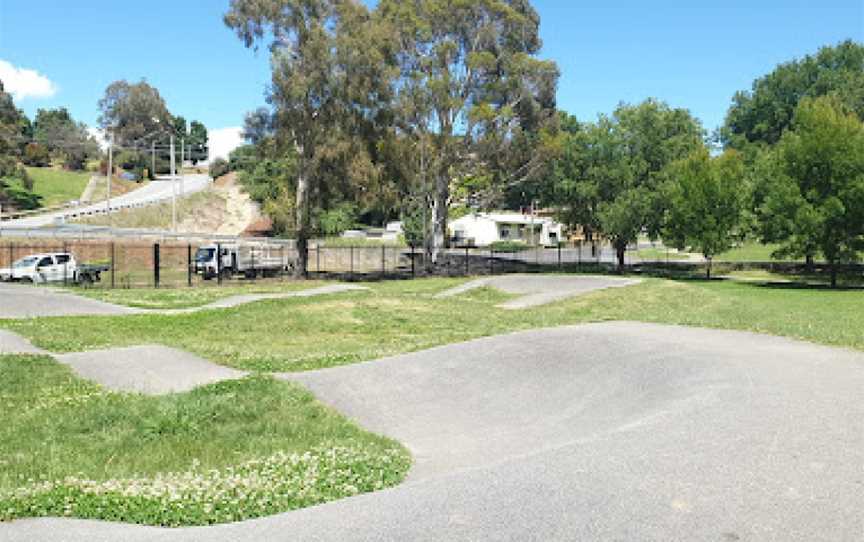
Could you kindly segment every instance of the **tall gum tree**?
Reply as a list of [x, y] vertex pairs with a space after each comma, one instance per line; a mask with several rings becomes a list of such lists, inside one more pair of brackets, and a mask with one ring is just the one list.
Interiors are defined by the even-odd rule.
[[386, 48], [378, 45], [379, 38], [366, 6], [355, 0], [233, 0], [223, 20], [250, 48], [266, 42], [271, 52], [272, 80], [268, 100], [274, 109], [276, 137], [294, 149], [296, 161], [294, 227], [298, 254], [294, 274], [306, 275], [312, 199], [326, 188], [327, 183], [351, 174], [367, 176], [373, 173], [363, 141], [369, 141], [372, 128], [380, 119], [380, 104], [389, 100], [386, 69], [390, 63], [381, 56]]
[[396, 41], [394, 48], [400, 74], [394, 83], [395, 125], [399, 134], [417, 141], [417, 151], [422, 157], [418, 174], [422, 179], [418, 184], [425, 188], [430, 209], [427, 248], [430, 262], [435, 262], [448, 241], [447, 227], [452, 181], [478, 167], [490, 170], [499, 185], [518, 182], [535, 173], [544, 163], [543, 152], [534, 152], [552, 136], [543, 134], [555, 119], [555, 92], [559, 72], [554, 63], [536, 58], [541, 46], [539, 35], [539, 16], [527, 0], [380, 0], [376, 9], [376, 17], [390, 25]]

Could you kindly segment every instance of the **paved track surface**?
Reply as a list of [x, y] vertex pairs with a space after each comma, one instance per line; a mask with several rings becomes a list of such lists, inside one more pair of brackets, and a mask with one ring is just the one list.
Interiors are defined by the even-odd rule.
[[361, 286], [346, 284], [335, 284], [293, 292], [266, 294], [253, 294], [233, 296], [216, 301], [204, 306], [184, 309], [143, 309], [111, 304], [64, 292], [57, 289], [18, 284], [0, 283], [0, 318], [24, 318], [62, 316], [89, 316], [143, 314], [185, 314], [206, 310], [228, 308], [264, 300], [281, 299], [296, 297], [308, 297], [369, 289]]
[[441, 293], [436, 297], [450, 297], [461, 294], [474, 289], [488, 286], [519, 297], [498, 306], [507, 309], [525, 309], [603, 289], [628, 286], [642, 282], [638, 280], [599, 276], [575, 275], [524, 275], [514, 274], [483, 278], [472, 281]]
[[135, 392], [153, 395], [190, 391], [196, 387], [225, 380], [243, 378], [247, 373], [218, 365], [187, 352], [160, 345], [139, 346], [78, 353], [54, 355], [57, 360], [68, 365], [81, 377], [92, 380], [109, 389], [126, 392]]
[[170, 530], [99, 522], [39, 519], [0, 524], [0, 540], [86, 541], [481, 540], [702, 540], [855, 541], [864, 539], [864, 358], [864, 354], [757, 334], [619, 322], [524, 332], [474, 341], [357, 365], [282, 377], [307, 385], [317, 396], [366, 427], [402, 440], [417, 460], [407, 482], [395, 488], [258, 520], [214, 527]]
[[27, 339], [7, 330], [0, 329], [0, 355], [9, 354], [45, 354], [45, 351], [34, 346]]
[[133, 314], [141, 312], [135, 309], [106, 303], [50, 288], [19, 284], [0, 283], [0, 319], [9, 318], [26, 318], [60, 316], [79, 316], [122, 315]]

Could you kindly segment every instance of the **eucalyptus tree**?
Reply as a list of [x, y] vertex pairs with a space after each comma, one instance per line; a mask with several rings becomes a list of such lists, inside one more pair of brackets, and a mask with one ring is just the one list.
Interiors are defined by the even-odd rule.
[[357, 0], [232, 0], [224, 20], [250, 48], [266, 42], [271, 52], [272, 78], [268, 99], [273, 108], [276, 137], [291, 148], [296, 160], [294, 170], [294, 231], [296, 238], [298, 258], [295, 268], [297, 274], [306, 274], [313, 198], [322, 201], [333, 188], [349, 179], [367, 179], [376, 173], [368, 152], [370, 134], [381, 121], [381, 103], [389, 103], [386, 69], [391, 64], [384, 56], [388, 49], [380, 44], [382, 35], [375, 27], [367, 8]]
[[494, 178], [494, 185], [500, 189], [536, 175], [546, 163], [546, 154], [537, 151], [553, 137], [545, 133], [555, 122], [555, 94], [559, 72], [554, 63], [535, 58], [541, 48], [539, 33], [540, 17], [527, 0], [379, 0], [375, 16], [388, 25], [396, 42], [393, 49], [400, 70], [393, 86], [396, 96], [393, 109], [396, 133], [412, 142], [418, 161], [416, 185], [429, 206], [427, 248], [433, 262], [447, 242], [448, 209], [451, 202], [451, 182], [463, 176], [476, 173], [478, 169]]

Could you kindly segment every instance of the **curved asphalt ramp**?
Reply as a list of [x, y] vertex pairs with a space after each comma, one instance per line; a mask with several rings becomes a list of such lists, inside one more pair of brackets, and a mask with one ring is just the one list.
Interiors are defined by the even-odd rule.
[[529, 308], [605, 289], [630, 286], [642, 282], [639, 280], [604, 276], [572, 275], [514, 274], [476, 279], [440, 293], [435, 297], [442, 298], [453, 297], [481, 287], [492, 287], [501, 291], [518, 297], [498, 305], [499, 308], [516, 310]]
[[135, 309], [103, 302], [52, 289], [21, 284], [0, 283], [0, 319], [11, 318], [27, 318], [60, 316], [121, 315], [134, 314], [140, 312]]
[[0, 319], [6, 319], [64, 316], [115, 316], [135, 314], [187, 314], [206, 310], [230, 308], [259, 301], [291, 298], [320, 296], [352, 291], [369, 290], [365, 287], [347, 284], [334, 284], [292, 292], [237, 295], [218, 300], [203, 306], [183, 309], [151, 309], [135, 308], [107, 303], [51, 288], [35, 287], [31, 285], [0, 283]]
[[607, 323], [518, 333], [350, 366], [283, 377], [306, 384], [319, 397], [370, 429], [398, 438], [414, 452], [416, 463], [407, 482], [395, 488], [267, 518], [230, 525], [173, 530], [95, 522], [49, 519], [17, 521], [0, 527], [0, 540], [262, 541], [267, 540], [802, 540], [860, 541], [864, 533], [864, 354], [755, 334], [632, 323]]

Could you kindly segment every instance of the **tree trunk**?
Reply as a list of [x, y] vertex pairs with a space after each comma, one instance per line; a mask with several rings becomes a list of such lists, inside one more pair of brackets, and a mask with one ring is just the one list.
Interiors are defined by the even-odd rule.
[[805, 258], [805, 269], [808, 273], [812, 273], [814, 269], [814, 256], [811, 254], [807, 254]]
[[830, 265], [831, 287], [833, 289], [837, 287], [837, 283], [838, 271], [836, 262], [831, 262]]
[[706, 275], [707, 280], [711, 280], [712, 264], [713, 259], [712, 257], [708, 257], [706, 258], [707, 262]]
[[617, 244], [615, 245], [618, 264], [618, 270], [620, 274], [624, 271], [626, 250], [626, 244], [615, 243]]
[[297, 179], [296, 196], [295, 221], [296, 237], [296, 246], [297, 256], [295, 261], [294, 274], [295, 278], [307, 278], [309, 222], [308, 206], [309, 190], [309, 183], [301, 160], [300, 169]]
[[445, 174], [439, 174], [436, 180], [436, 184], [432, 216], [431, 233], [432, 240], [431, 255], [431, 263], [437, 264], [441, 251], [448, 247], [447, 225], [448, 217], [449, 189], [449, 177]]

